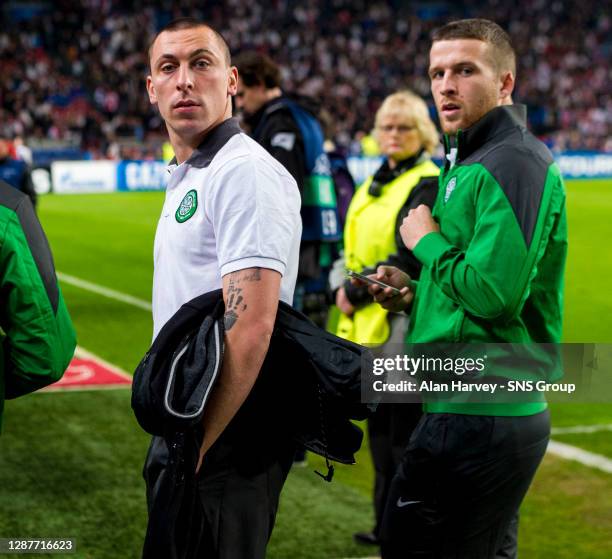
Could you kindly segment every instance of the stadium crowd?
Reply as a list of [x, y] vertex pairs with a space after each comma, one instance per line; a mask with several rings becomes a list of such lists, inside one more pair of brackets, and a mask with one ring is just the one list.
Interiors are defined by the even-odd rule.
[[528, 105], [531, 129], [554, 150], [612, 150], [612, 97], [610, 89], [611, 19], [603, 4], [592, 0], [539, 0], [506, 4], [497, 0], [407, 4], [392, 0], [368, 2], [361, 0], [313, 0], [297, 3], [281, 0], [266, 3], [235, 0], [206, 3], [190, 0], [179, 3], [138, 1], [129, 5], [115, 0], [87, 0], [79, 3], [64, 0], [48, 4], [10, 4], [0, 14], [0, 135], [25, 137], [31, 145], [60, 144], [78, 145], [96, 158], [157, 158], [164, 133], [161, 118], [147, 105], [144, 84], [147, 69], [146, 46], [156, 30], [176, 16], [193, 15], [221, 29], [233, 50], [254, 49], [268, 54], [282, 65], [285, 88], [318, 98], [334, 119], [333, 135], [337, 144], [352, 153], [360, 152], [360, 139], [371, 130], [374, 114], [387, 93], [408, 87], [426, 98], [434, 114], [426, 73], [429, 32], [444, 21], [466, 17], [492, 18], [508, 30], [518, 50], [520, 81], [514, 100]]

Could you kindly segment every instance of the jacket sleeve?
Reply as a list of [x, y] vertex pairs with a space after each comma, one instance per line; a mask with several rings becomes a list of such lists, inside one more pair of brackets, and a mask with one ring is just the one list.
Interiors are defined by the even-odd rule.
[[422, 265], [420, 261], [414, 256], [413, 252], [407, 249], [403, 242], [400, 232], [400, 228], [404, 219], [408, 214], [410, 210], [424, 204], [433, 210], [438, 190], [438, 177], [423, 177], [415, 187], [411, 191], [404, 205], [398, 214], [396, 222], [396, 230], [395, 241], [398, 249], [396, 253], [392, 254], [384, 261], [377, 264], [376, 268], [380, 265], [387, 265], [394, 266], [409, 274], [413, 280], [419, 277]]
[[23, 198], [15, 212], [5, 224], [5, 230], [0, 232], [0, 325], [5, 335], [3, 341], [5, 389], [7, 398], [12, 398], [31, 392], [54, 382], [60, 378], [71, 360], [76, 344], [75, 333], [58, 284], [48, 243], [29, 199]]
[[[353, 285], [350, 279], [346, 279], [343, 285], [345, 292], [347, 298], [352, 305], [356, 307], [372, 303], [373, 299], [368, 290], [368, 286], [359, 286]], [[376, 272], [376, 268], [365, 268], [360, 272], [364, 275], [368, 275]]]
[[286, 168], [296, 181], [301, 195], [303, 191], [306, 175], [303, 140], [299, 129], [291, 117], [283, 111], [280, 111], [272, 117], [266, 125], [262, 135], [262, 144], [270, 154]]
[[[495, 179], [485, 171], [474, 189], [474, 229], [469, 245], [463, 250], [451, 244], [444, 236], [444, 222], [442, 231], [430, 233], [421, 239], [413, 251], [422, 264], [430, 268], [432, 281], [450, 298], [472, 315], [489, 320], [506, 321], [517, 315], [529, 292], [529, 285], [537, 270], [537, 257], [542, 254], [550, 234], [553, 217], [546, 207], [540, 206], [538, 221], [528, 247], [511, 205]], [[541, 204], [550, 206], [545, 189]], [[562, 204], [560, 211], [565, 212]]]

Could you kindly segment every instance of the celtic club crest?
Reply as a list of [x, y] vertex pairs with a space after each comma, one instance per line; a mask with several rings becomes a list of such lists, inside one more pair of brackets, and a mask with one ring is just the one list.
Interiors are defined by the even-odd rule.
[[197, 208], [197, 192], [194, 190], [190, 190], [183, 198], [179, 206], [176, 211], [175, 216], [177, 222], [182, 223], [186, 221], [191, 218], [194, 214]]

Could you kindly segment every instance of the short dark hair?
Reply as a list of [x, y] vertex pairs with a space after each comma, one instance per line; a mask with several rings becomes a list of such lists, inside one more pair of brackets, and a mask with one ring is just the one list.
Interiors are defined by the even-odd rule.
[[250, 87], [259, 85], [263, 85], [266, 89], [272, 89], [281, 86], [281, 74], [279, 66], [268, 56], [254, 51], [245, 51], [238, 54], [235, 58], [235, 64], [238, 70], [239, 76], [245, 86]]
[[491, 46], [492, 61], [495, 67], [499, 71], [511, 71], [514, 76], [516, 75], [516, 54], [509, 36], [499, 25], [492, 21], [484, 19], [465, 19], [451, 22], [433, 31], [431, 36], [432, 42], [459, 39], [474, 39], [482, 41]]
[[148, 57], [150, 61], [153, 44], [163, 32], [177, 31], [187, 29], [192, 29], [202, 27], [209, 29], [215, 36], [222, 50], [226, 62], [228, 66], [231, 65], [231, 56], [229, 46], [221, 33], [211, 26], [196, 19], [191, 17], [181, 17], [173, 20], [167, 24], [160, 30], [156, 34], [149, 44], [148, 51]]

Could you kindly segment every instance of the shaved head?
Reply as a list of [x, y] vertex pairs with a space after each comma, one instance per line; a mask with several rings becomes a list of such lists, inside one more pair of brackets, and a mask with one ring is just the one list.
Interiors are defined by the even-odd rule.
[[149, 45], [148, 52], [149, 63], [151, 64], [151, 56], [153, 51], [153, 47], [158, 38], [162, 33], [190, 29], [202, 28], [210, 30], [214, 36], [223, 54], [227, 66], [231, 66], [231, 56], [229, 47], [223, 36], [215, 29], [209, 25], [195, 19], [196, 18], [179, 18], [172, 21], [161, 29], [155, 36]]

